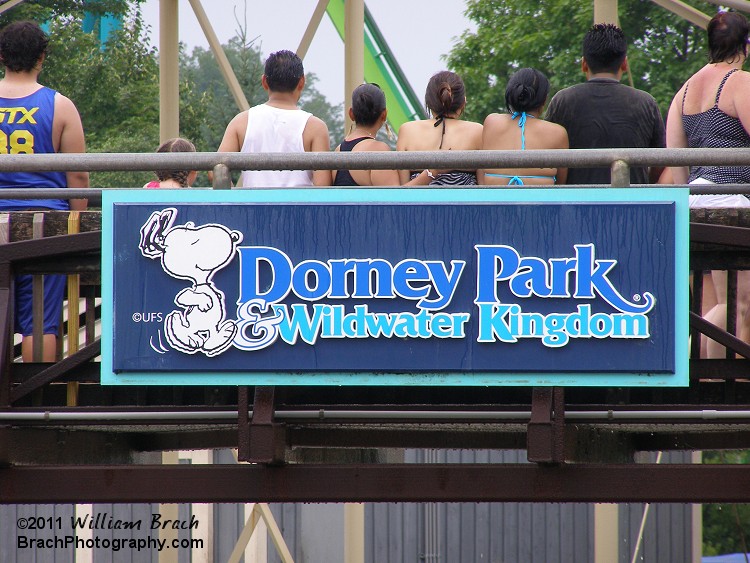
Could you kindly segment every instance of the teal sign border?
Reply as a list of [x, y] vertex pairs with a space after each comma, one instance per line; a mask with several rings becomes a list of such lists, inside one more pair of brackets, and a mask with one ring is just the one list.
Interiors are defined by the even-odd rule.
[[[107, 190], [103, 192], [102, 211], [102, 348], [101, 383], [105, 385], [367, 385], [392, 386], [513, 386], [666, 387], [687, 386], [689, 382], [689, 289], [689, 227], [688, 188], [646, 188], [536, 189], [333, 189], [284, 189], [214, 191], [210, 190]], [[112, 369], [113, 343], [113, 210], [114, 203], [154, 203], [172, 205], [178, 203], [232, 204], [237, 203], [369, 203], [528, 203], [666, 202], [675, 204], [676, 253], [675, 262], [675, 374], [615, 373], [500, 373], [494, 372], [405, 374], [401, 373], [341, 372], [293, 373], [269, 372], [197, 373], [193, 372], [146, 373], [115, 373]]]

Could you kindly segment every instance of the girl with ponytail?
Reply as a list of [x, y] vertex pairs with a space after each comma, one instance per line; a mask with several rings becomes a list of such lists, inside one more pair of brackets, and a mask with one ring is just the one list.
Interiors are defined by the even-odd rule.
[[[409, 122], [402, 125], [399, 131], [397, 150], [412, 151], [456, 150], [476, 150], [481, 148], [482, 126], [478, 123], [460, 119], [465, 110], [466, 98], [464, 83], [457, 74], [449, 71], [442, 71], [432, 76], [427, 86], [425, 97], [426, 106], [431, 115], [431, 119]], [[433, 178], [429, 185], [477, 185], [476, 170], [450, 170], [442, 171]], [[418, 172], [400, 171], [402, 183], [414, 176]]]

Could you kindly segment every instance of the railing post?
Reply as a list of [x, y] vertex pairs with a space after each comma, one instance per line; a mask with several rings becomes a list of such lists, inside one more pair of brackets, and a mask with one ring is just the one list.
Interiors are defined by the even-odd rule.
[[229, 168], [224, 164], [217, 164], [213, 169], [213, 189], [231, 189], [231, 174]]
[[630, 169], [628, 163], [622, 160], [615, 160], [611, 166], [611, 187], [630, 187]]

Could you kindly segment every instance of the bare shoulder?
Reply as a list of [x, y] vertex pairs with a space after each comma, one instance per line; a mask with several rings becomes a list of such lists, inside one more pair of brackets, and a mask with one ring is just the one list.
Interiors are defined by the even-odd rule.
[[73, 102], [67, 97], [56, 91], [54, 102], [56, 115], [65, 118], [73, 117], [77, 118], [79, 115], [77, 108]]
[[744, 99], [747, 95], [747, 92], [750, 87], [750, 72], [745, 71], [735, 72], [735, 77], [733, 81], [732, 89], [736, 95], [742, 96]]
[[481, 149], [482, 145], [482, 139], [484, 127], [481, 123], [470, 121], [462, 121], [462, 128], [466, 135], [471, 141], [473, 148], [477, 149]]
[[418, 126], [419, 121], [409, 121], [411, 122], [406, 122], [402, 124], [399, 128], [398, 133], [399, 138], [403, 135], [410, 135]]
[[548, 139], [549, 144], [557, 148], [569, 148], [569, 140], [567, 130], [561, 125], [548, 121], [541, 120], [539, 123], [542, 127], [543, 135]]
[[501, 131], [507, 128], [510, 122], [508, 114], [498, 113], [491, 113], [485, 118], [483, 126], [483, 131]]
[[418, 127], [418, 122], [413, 121], [402, 124], [399, 128], [397, 136], [397, 150], [409, 150], [409, 145], [412, 138], [413, 138]]
[[390, 151], [390, 147], [384, 142], [375, 139], [371, 139], [358, 143], [353, 150], [355, 151], [364, 151], [373, 152], [386, 151]]
[[248, 111], [243, 111], [235, 116], [228, 124], [217, 152], [239, 152], [242, 146], [248, 122]]
[[311, 152], [328, 151], [330, 147], [329, 134], [328, 128], [324, 121], [312, 115], [308, 119], [303, 132], [303, 140], [305, 147], [305, 151]]
[[316, 131], [321, 131], [323, 130], [327, 132], [328, 130], [326, 123], [321, 119], [313, 115], [311, 115], [308, 119], [307, 123], [306, 128], [310, 128]]

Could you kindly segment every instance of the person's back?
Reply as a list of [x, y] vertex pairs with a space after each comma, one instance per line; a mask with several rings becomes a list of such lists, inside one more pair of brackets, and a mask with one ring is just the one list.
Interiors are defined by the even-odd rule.
[[[549, 82], [544, 74], [534, 68], [524, 68], [513, 74], [507, 83], [505, 95], [507, 114], [493, 113], [486, 117], [483, 128], [483, 150], [525, 150], [568, 149], [568, 140], [566, 131], [562, 126], [543, 120], [540, 116], [546, 102], [549, 89]], [[547, 167], [522, 169], [502, 168], [485, 169], [478, 174], [479, 184], [494, 185], [549, 185], [557, 183], [565, 183], [567, 171], [564, 167], [552, 168]]]
[[[327, 126], [323, 121], [297, 107], [305, 82], [303, 65], [298, 56], [289, 51], [279, 51], [270, 55], [266, 62], [261, 84], [268, 93], [268, 101], [239, 114], [228, 124], [218, 152], [269, 153], [321, 152], [330, 150]], [[318, 185], [330, 185], [331, 171], [291, 170], [266, 171], [243, 170], [238, 187], [296, 187]]]
[[[85, 144], [81, 122], [76, 108], [68, 98], [36, 82], [46, 54], [48, 38], [36, 23], [22, 21], [9, 24], [0, 35], [0, 54], [6, 72], [0, 83], [0, 154], [41, 154], [61, 152], [72, 153], [85, 151]], [[34, 172], [0, 172], [0, 189], [11, 188], [43, 188], [88, 187], [88, 174], [84, 172], [70, 172], [38, 171]], [[68, 201], [63, 199], [35, 200], [16, 200], [2, 199], [0, 203], [1, 210], [20, 210], [34, 208], [66, 210], [70, 208]], [[73, 207], [79, 209], [85, 209], [85, 201], [75, 201]]]
[[[80, 153], [85, 152], [83, 129], [78, 111], [69, 99], [37, 82], [46, 54], [48, 38], [35, 22], [19, 21], [10, 24], [0, 31], [0, 60], [6, 71], [0, 83], [0, 154]], [[0, 189], [71, 188], [88, 188], [88, 172], [54, 172], [12, 172], [0, 173]], [[64, 275], [44, 275], [43, 361], [54, 361], [56, 353], [56, 342], [66, 282]], [[22, 353], [24, 361], [31, 361], [33, 347], [32, 276], [17, 276], [15, 280], [15, 331], [23, 336]], [[86, 200], [48, 199], [20, 200], [16, 199], [1, 199], [0, 210], [58, 209], [86, 209]]]
[[[265, 103], [248, 109], [246, 131], [241, 149], [242, 153], [298, 153], [305, 152], [303, 137], [308, 120], [313, 114], [299, 109], [278, 108]], [[254, 171], [246, 170], [242, 174], [238, 185], [246, 188], [276, 186], [290, 187], [313, 186], [313, 175], [311, 170], [291, 170], [287, 171], [275, 170]]]
[[[750, 148], [750, 108], [747, 102], [747, 94], [750, 88], [750, 73], [741, 70], [747, 58], [748, 32], [750, 25], [742, 14], [735, 12], [719, 12], [708, 24], [709, 63], [692, 75], [675, 95], [669, 110], [667, 128], [667, 143], [670, 148]], [[714, 184], [750, 183], [750, 166], [730, 166], [696, 165], [689, 168], [673, 168], [672, 173], [677, 183]], [[738, 194], [702, 194], [690, 196], [690, 206], [707, 207], [747, 207], [750, 203], [745, 197]]]
[[[588, 81], [559, 91], [550, 102], [546, 115], [547, 120], [561, 125], [567, 129], [570, 148], [575, 149], [632, 148], [662, 148], [665, 144], [664, 123], [656, 101], [649, 93], [619, 83], [622, 75], [627, 69], [626, 42], [621, 30], [615, 26], [601, 24], [593, 26], [584, 39], [582, 67]], [[610, 168], [569, 168], [567, 184], [608, 184], [611, 180]], [[643, 184], [657, 181], [659, 170], [640, 167], [631, 167], [631, 184]]]
[[[431, 77], [426, 89], [425, 102], [432, 115], [432, 119], [404, 123], [399, 130], [397, 145], [397, 150], [402, 151], [469, 150], [479, 150], [482, 146], [482, 124], [460, 119], [465, 109], [466, 99], [464, 83], [458, 75], [449, 71], [441, 71]], [[476, 170], [451, 170], [440, 172], [430, 185], [477, 185]], [[400, 183], [404, 184], [411, 178], [415, 178], [421, 171], [400, 171]]]

